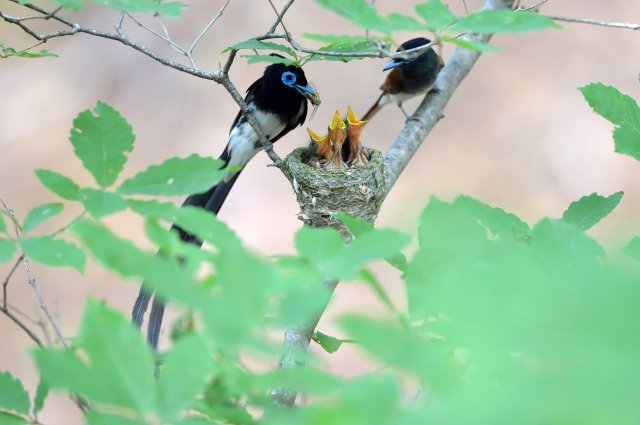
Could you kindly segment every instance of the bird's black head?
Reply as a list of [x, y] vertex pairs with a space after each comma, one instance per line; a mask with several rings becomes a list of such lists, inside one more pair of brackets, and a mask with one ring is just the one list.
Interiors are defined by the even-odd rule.
[[278, 98], [281, 103], [298, 104], [306, 98], [308, 100], [315, 105], [319, 104], [319, 98], [317, 94], [309, 85], [304, 72], [301, 68], [294, 65], [288, 65], [280, 63], [276, 63], [268, 66], [264, 71], [262, 85], [263, 83], [263, 94]]
[[[430, 48], [414, 58], [410, 59], [404, 59], [400, 58], [394, 59], [385, 66], [383, 70], [385, 71], [400, 66], [418, 61], [426, 61], [428, 56], [432, 56], [435, 52]], [[412, 49], [418, 48], [428, 44], [432, 41], [423, 37], [419, 37], [407, 41], [401, 44], [395, 52], [401, 52]]]

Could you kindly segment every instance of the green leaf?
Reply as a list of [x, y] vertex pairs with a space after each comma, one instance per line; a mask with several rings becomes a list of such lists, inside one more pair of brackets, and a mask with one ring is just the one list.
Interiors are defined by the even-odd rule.
[[50, 218], [62, 212], [64, 208], [62, 204], [58, 203], [50, 203], [41, 205], [32, 209], [27, 215], [24, 222], [24, 230], [28, 232], [32, 230], [36, 227], [41, 223]]
[[171, 422], [178, 418], [181, 412], [193, 405], [197, 397], [205, 388], [213, 371], [213, 360], [209, 350], [202, 336], [192, 334], [179, 339], [172, 350], [163, 356], [163, 362], [158, 379], [158, 405], [161, 412], [160, 416], [167, 422]]
[[469, 40], [467, 39], [452, 37], [442, 36], [441, 39], [442, 41], [446, 41], [469, 50], [476, 51], [483, 53], [492, 53], [506, 50], [501, 46], [492, 45]]
[[614, 87], [604, 85], [600, 83], [593, 83], [579, 89], [593, 110], [598, 114], [618, 127], [614, 130], [614, 139], [616, 152], [628, 155], [640, 161], [640, 109], [634, 99], [622, 93]]
[[0, 211], [0, 232], [2, 232], [6, 233], [7, 230], [6, 223], [5, 223], [3, 215], [4, 215], [4, 211]]
[[340, 339], [330, 336], [318, 331], [314, 331], [313, 340], [317, 343], [328, 353], [333, 353], [337, 351], [340, 347], [344, 341]]
[[387, 21], [392, 31], [422, 31], [426, 29], [426, 25], [409, 16], [403, 15], [396, 13], [392, 13], [386, 16]]
[[416, 12], [427, 22], [427, 28], [434, 32], [441, 31], [456, 22], [456, 18], [447, 5], [440, 0], [428, 0], [427, 2], [419, 4], [415, 7]]
[[45, 401], [49, 393], [49, 386], [41, 379], [36, 390], [36, 394], [34, 398], [33, 405], [33, 414], [36, 415], [42, 410]]
[[625, 246], [624, 251], [624, 253], [629, 256], [633, 258], [637, 261], [640, 261], [640, 237], [635, 237]]
[[14, 241], [0, 238], [0, 264], [4, 263], [10, 260], [13, 256], [15, 252], [16, 246]]
[[95, 3], [118, 10], [124, 10], [129, 12], [150, 13], [156, 13], [173, 18], [180, 17], [182, 8], [186, 6], [185, 4], [178, 2], [166, 2], [154, 0], [91, 0]]
[[585, 230], [587, 230], [611, 213], [619, 203], [622, 198], [624, 192], [620, 191], [613, 194], [607, 197], [604, 197], [595, 193], [581, 198], [577, 201], [573, 202], [563, 214], [562, 219], [567, 222], [572, 223]]
[[139, 425], [149, 423], [147, 422], [142, 422], [138, 419], [132, 419], [121, 416], [93, 411], [89, 411], [86, 416], [86, 424], [89, 425]]
[[47, 50], [42, 50], [37, 53], [25, 51], [18, 51], [13, 48], [4, 45], [0, 43], [0, 59], [15, 56], [15, 57], [30, 58], [54, 57], [58, 57], [58, 55]]
[[17, 416], [7, 412], [4, 412], [0, 411], [0, 423], [3, 425], [27, 425], [28, 423], [27, 419], [23, 418], [24, 417]]
[[[378, 297], [383, 304], [391, 311], [398, 314], [398, 311], [391, 299], [384, 288], [376, 278], [374, 274], [368, 269], [363, 268], [358, 271], [358, 278], [368, 284], [372, 289]], [[406, 269], [406, 264], [403, 268]], [[406, 258], [403, 260], [406, 262]]]
[[118, 189], [118, 193], [127, 194], [158, 195], [170, 196], [177, 195], [189, 195], [204, 192], [222, 180], [228, 174], [228, 169], [224, 169], [224, 161], [219, 160], [194, 154], [186, 158], [171, 158], [159, 165], [154, 165], [130, 179], [124, 181]]
[[83, 272], [86, 261], [85, 254], [75, 245], [65, 241], [46, 236], [47, 237], [29, 237], [19, 239], [19, 244], [27, 256], [34, 261], [50, 266], [61, 267], [69, 266], [74, 268], [80, 272]]
[[360, 237], [369, 232], [374, 230], [374, 225], [360, 218], [350, 216], [346, 214], [342, 213], [337, 213], [334, 217], [343, 222], [351, 234], [356, 238]]
[[114, 213], [124, 210], [127, 206], [125, 200], [116, 193], [108, 192], [102, 190], [86, 188], [80, 190], [80, 200], [89, 213], [96, 218], [101, 218]]
[[240, 56], [246, 58], [249, 65], [260, 63], [267, 63], [272, 64], [281, 63], [287, 65], [294, 65], [297, 63], [290, 59], [275, 56], [267, 55], [242, 55]]
[[389, 38], [372, 37], [345, 35], [317, 34], [315, 33], [304, 33], [301, 37], [307, 39], [329, 44], [332, 43], [352, 43], [356, 42], [369, 41], [379, 41], [390, 42]]
[[38, 178], [43, 185], [51, 191], [60, 197], [67, 200], [76, 200], [79, 198], [80, 188], [75, 182], [67, 177], [53, 171], [41, 169], [36, 169], [35, 172]]
[[517, 33], [555, 28], [561, 28], [554, 21], [549, 18], [542, 15], [525, 11], [497, 10], [486, 10], [471, 14], [462, 18], [455, 24], [449, 28], [449, 31], [458, 33], [469, 32], [486, 34], [503, 33]]
[[371, 6], [367, 0], [313, 0], [317, 3], [329, 10], [345, 18], [361, 28], [377, 31], [386, 34], [390, 33], [391, 29], [386, 19], [379, 14], [375, 8]]
[[173, 222], [178, 212], [179, 208], [172, 203], [168, 202], [163, 203], [153, 200], [143, 200], [127, 199], [126, 202], [128, 206], [131, 210], [144, 217], [161, 219], [169, 222]]
[[114, 183], [127, 160], [125, 152], [131, 152], [135, 138], [131, 127], [123, 117], [114, 109], [105, 103], [99, 101], [93, 109], [82, 112], [75, 118], [73, 123], [74, 127], [71, 131], [70, 140], [74, 148], [75, 153], [81, 160], [84, 166], [94, 177], [96, 181], [101, 187], [106, 188]]
[[297, 58], [297, 55], [295, 51], [289, 47], [276, 43], [257, 40], [255, 39], [250, 39], [235, 44], [229, 47], [221, 52], [224, 53], [235, 49], [236, 50], [246, 49], [251, 50], [273, 50], [281, 52], [286, 54], [293, 58]]
[[30, 407], [29, 395], [24, 388], [21, 382], [13, 377], [9, 372], [0, 372], [0, 409], [3, 409], [17, 412], [25, 415], [29, 413]]
[[[112, 234], [109, 230], [102, 226], [87, 220], [78, 220], [70, 227], [70, 231], [78, 236], [96, 259], [105, 267], [116, 272], [123, 277], [145, 278], [145, 283], [149, 288], [157, 290], [165, 297], [186, 303], [193, 308], [207, 304], [209, 299], [206, 290], [199, 286], [192, 285], [191, 275], [186, 268], [181, 266], [178, 260], [171, 261], [165, 257], [146, 252], [138, 248], [130, 241], [119, 238]], [[175, 283], [182, 282], [181, 286]]]
[[34, 352], [35, 360], [42, 377], [53, 388], [61, 388], [85, 397], [91, 402], [100, 403], [131, 409], [140, 413], [150, 412], [156, 404], [153, 373], [154, 369], [153, 355], [138, 330], [120, 312], [110, 309], [103, 303], [89, 300], [86, 305], [76, 346], [83, 351], [81, 356], [78, 352], [53, 349], [39, 349]]
[[390, 229], [378, 229], [362, 233], [349, 244], [345, 246], [341, 235], [333, 229], [316, 229], [304, 227], [296, 234], [296, 247], [302, 256], [306, 257], [326, 278], [350, 279], [354, 277], [360, 267], [369, 262], [383, 259], [397, 255], [409, 240], [408, 236]]

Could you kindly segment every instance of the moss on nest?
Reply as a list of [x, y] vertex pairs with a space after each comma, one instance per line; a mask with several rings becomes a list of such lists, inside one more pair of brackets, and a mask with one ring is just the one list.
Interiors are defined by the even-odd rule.
[[367, 148], [363, 148], [370, 161], [368, 165], [341, 170], [330, 170], [313, 167], [303, 162], [305, 148], [298, 148], [285, 158], [282, 169], [291, 178], [296, 196], [301, 209], [299, 216], [306, 224], [316, 227], [332, 226], [340, 230], [344, 230], [341, 222], [333, 217], [336, 213], [344, 213], [351, 216], [360, 218], [373, 223], [379, 211], [384, 195], [385, 179], [382, 155], [379, 151]]

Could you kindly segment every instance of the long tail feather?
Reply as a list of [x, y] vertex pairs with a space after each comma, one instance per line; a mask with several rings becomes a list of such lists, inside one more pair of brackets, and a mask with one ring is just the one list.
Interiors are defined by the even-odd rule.
[[387, 94], [383, 91], [376, 101], [364, 115], [361, 119], [361, 120], [365, 121], [369, 121], [386, 103], [387, 102], [383, 102], [383, 97]]
[[[210, 196], [203, 205], [205, 197], [201, 196], [197, 199], [188, 198], [182, 206], [190, 205], [201, 207], [207, 211], [213, 212], [214, 214], [218, 214], [227, 197], [236, 181], [239, 176], [240, 172], [235, 173], [228, 181], [220, 183], [207, 192]], [[155, 351], [157, 348], [158, 342], [163, 319], [166, 302], [156, 294], [153, 299], [147, 330], [147, 340]], [[183, 230], [176, 226], [172, 226], [180, 232], [181, 240], [198, 245], [203, 243], [193, 235]]]

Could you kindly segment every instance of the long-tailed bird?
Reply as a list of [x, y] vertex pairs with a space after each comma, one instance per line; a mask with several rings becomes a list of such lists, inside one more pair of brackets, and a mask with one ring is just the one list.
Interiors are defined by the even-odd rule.
[[[245, 100], [249, 109], [254, 115], [266, 137], [273, 143], [304, 122], [307, 115], [307, 100], [315, 106], [319, 105], [319, 97], [309, 85], [302, 69], [296, 66], [278, 63], [267, 66], [262, 77], [257, 80], [248, 88]], [[217, 214], [243, 168], [262, 148], [259, 137], [242, 112], [240, 111], [232, 124], [227, 145], [219, 159], [229, 166], [237, 166], [239, 170], [230, 174], [221, 182], [210, 188], [207, 192], [189, 196], [182, 206], [196, 206]], [[155, 295], [147, 329], [147, 340], [153, 348], [157, 348], [164, 312], [165, 302]], [[148, 304], [153, 294], [143, 284], [132, 311], [132, 321], [141, 327]], [[175, 226], [182, 240], [199, 245], [203, 243], [194, 236]]]
[[[431, 48], [429, 48], [413, 59], [394, 59], [384, 67], [384, 71], [391, 70], [381, 87], [382, 92], [375, 104], [367, 111], [361, 120], [368, 121], [385, 105], [392, 102], [397, 104], [408, 120], [409, 116], [401, 106], [404, 101], [417, 96], [425, 94], [432, 90], [439, 72], [444, 66], [444, 60]], [[398, 48], [397, 53], [423, 46], [432, 41], [422, 37], [412, 39], [405, 42]]]

